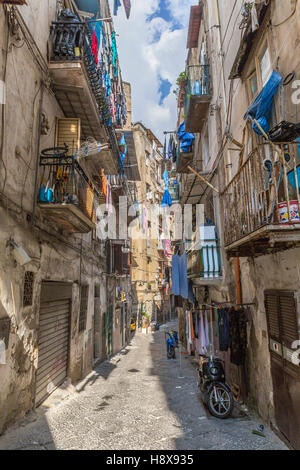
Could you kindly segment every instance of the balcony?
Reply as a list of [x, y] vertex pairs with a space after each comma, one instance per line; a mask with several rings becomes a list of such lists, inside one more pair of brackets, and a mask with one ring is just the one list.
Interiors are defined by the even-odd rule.
[[100, 195], [91, 183], [86, 175], [73, 156], [69, 156], [64, 153], [59, 153], [44, 151], [40, 159], [40, 164], [41, 168], [40, 177], [39, 200], [38, 205], [43, 217], [68, 233], [87, 233], [96, 228], [96, 200]]
[[194, 156], [194, 145], [191, 146], [189, 152], [185, 152], [181, 151], [180, 147], [180, 143], [178, 144], [177, 153], [177, 164], [176, 169], [177, 173], [190, 173], [189, 169], [188, 171], [188, 166], [192, 164]]
[[288, 165], [282, 164], [277, 152], [274, 152], [273, 148], [264, 142], [253, 150], [234, 178], [221, 194], [224, 216], [224, 228], [225, 248], [229, 257], [253, 257], [277, 252], [300, 245], [300, 221], [299, 217], [300, 197], [299, 191], [300, 177], [299, 154], [298, 144], [288, 144], [281, 146], [284, 156], [284, 161], [288, 161]]
[[108, 274], [113, 274], [117, 276], [125, 276], [130, 274], [131, 265], [130, 258], [131, 258], [130, 253], [124, 252], [125, 245], [126, 245], [125, 241], [119, 240], [108, 240], [107, 243], [106, 254], [107, 252], [107, 270]]
[[219, 242], [216, 237], [216, 231], [214, 226], [205, 226], [200, 229], [201, 236], [201, 240], [193, 244], [192, 249], [188, 251], [187, 256], [188, 278], [193, 279], [194, 283], [200, 285], [209, 283], [211, 284], [222, 280], [222, 266]]
[[209, 65], [190, 65], [187, 70], [187, 83], [184, 108], [185, 112], [185, 128], [187, 132], [196, 133], [201, 133], [205, 120], [207, 116], [211, 100], [210, 68]]
[[87, 25], [79, 21], [74, 14], [67, 22], [62, 14], [58, 21], [52, 23], [49, 45], [49, 70], [52, 81], [52, 87], [59, 103], [66, 117], [79, 118], [81, 122], [81, 137], [83, 141], [92, 138], [97, 142], [108, 144], [97, 156], [106, 174], [117, 174], [119, 166], [119, 154], [117, 140], [110, 124], [110, 114], [109, 99], [103, 86], [102, 70], [96, 65], [91, 47], [92, 43], [92, 35]]

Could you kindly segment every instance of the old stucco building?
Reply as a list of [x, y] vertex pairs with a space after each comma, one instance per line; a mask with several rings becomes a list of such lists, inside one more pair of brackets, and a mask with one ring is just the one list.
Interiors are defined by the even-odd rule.
[[[299, 102], [295, 93], [300, 72], [296, 51], [299, 51], [300, 6], [296, 0], [249, 1], [202, 1], [192, 7], [188, 37], [188, 52], [185, 75], [182, 79], [179, 94], [179, 122], [185, 119], [186, 130], [195, 134], [194, 148], [190, 154], [179, 154], [178, 163], [181, 167], [181, 203], [205, 204], [205, 214], [216, 228], [215, 245], [221, 245], [222, 271], [210, 276], [197, 272], [190, 266], [195, 289], [199, 303], [219, 305], [248, 306], [248, 348], [245, 368], [231, 367], [229, 380], [241, 388], [244, 401], [254, 404], [261, 417], [271, 424], [296, 448], [300, 449], [300, 368], [292, 360], [293, 342], [300, 339], [300, 294], [299, 202], [299, 191], [297, 185], [299, 159], [298, 146], [292, 143], [293, 135], [286, 144], [284, 137], [271, 141], [270, 135], [259, 136], [260, 129], [254, 130], [250, 121], [245, 119], [245, 113], [260, 92], [268, 87], [272, 78], [276, 81], [279, 73], [282, 78], [273, 99], [271, 112], [267, 115], [270, 131], [283, 120], [296, 124], [299, 120]], [[188, 164], [201, 173], [217, 192], [186, 168]]]
[[[123, 249], [124, 240], [101, 241], [96, 226], [99, 206], [106, 208], [107, 200], [117, 207], [119, 195], [127, 196], [130, 203], [135, 182], [130, 187], [121, 156], [124, 149], [119, 146], [118, 139], [127, 119], [125, 97], [118, 60], [114, 62], [114, 68], [98, 53], [97, 61], [91, 47], [93, 30], [86, 21], [96, 16], [94, 11], [79, 12], [76, 1], [49, 0], [47, 9], [43, 3], [27, 0], [23, 5], [12, 7], [9, 2], [0, 5], [0, 63], [1, 97], [0, 164], [0, 330], [1, 350], [0, 373], [0, 432], [17, 417], [32, 409], [68, 377], [75, 382], [91, 371], [95, 361], [101, 361], [122, 348], [128, 340], [131, 304], [133, 298], [131, 292], [129, 254]], [[106, 38], [108, 48], [113, 45], [113, 23], [101, 22], [101, 32]], [[107, 1], [102, 1], [99, 18], [111, 17]], [[69, 37], [70, 41], [62, 44], [58, 38]], [[114, 79], [109, 90], [107, 86], [110, 77]]]
[[163, 174], [165, 167], [161, 153], [162, 145], [152, 132], [139, 122], [134, 124], [133, 131], [138, 164], [141, 180], [136, 183], [136, 200], [138, 211], [138, 224], [132, 234], [132, 277], [138, 302], [138, 308], [137, 312], [138, 322], [142, 325], [142, 317], [146, 314], [150, 319], [162, 323], [171, 318], [173, 304], [170, 295], [171, 254], [165, 248], [163, 237], [162, 218], [159, 214], [161, 202], [165, 187], [163, 179]]

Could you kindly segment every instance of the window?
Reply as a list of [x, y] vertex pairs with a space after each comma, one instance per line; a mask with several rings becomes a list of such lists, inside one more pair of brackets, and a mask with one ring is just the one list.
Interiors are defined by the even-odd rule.
[[263, 51], [259, 57], [259, 61], [260, 71], [261, 77], [262, 87], [266, 84], [271, 74], [271, 64], [269, 51], [267, 41], [266, 43], [263, 50]]
[[23, 307], [31, 306], [32, 305], [33, 295], [34, 275], [34, 273], [30, 271], [26, 271], [28, 272], [25, 272], [24, 284], [23, 299]]
[[81, 332], [85, 330], [86, 326], [87, 315], [88, 305], [88, 294], [89, 286], [87, 285], [83, 285], [85, 286], [81, 286], [80, 305], [79, 322], [79, 326], [78, 331]]
[[254, 72], [249, 79], [249, 83], [250, 93], [251, 98], [254, 100], [258, 93], [258, 83], [257, 76], [256, 72]]
[[263, 47], [257, 52], [251, 67], [252, 71], [248, 77], [248, 87], [249, 97], [252, 102], [256, 97], [260, 91], [267, 83], [271, 75], [272, 71], [272, 67], [270, 54], [267, 39], [263, 43]]

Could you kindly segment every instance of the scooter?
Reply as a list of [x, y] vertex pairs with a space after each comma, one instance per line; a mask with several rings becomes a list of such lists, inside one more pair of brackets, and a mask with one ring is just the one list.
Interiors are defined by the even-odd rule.
[[200, 355], [203, 359], [202, 364], [198, 370], [199, 376], [198, 384], [203, 401], [208, 407], [211, 414], [216, 417], [222, 419], [228, 418], [232, 413], [234, 405], [234, 399], [230, 388], [226, 382], [225, 377], [224, 363], [221, 359], [215, 358], [214, 359], [212, 353], [210, 356]]
[[170, 359], [175, 359], [175, 342], [173, 337], [171, 333], [169, 332], [165, 332], [165, 336], [169, 336], [168, 337], [166, 341], [167, 349], [167, 358]]
[[178, 332], [174, 330], [173, 330], [170, 332], [174, 340], [175, 344], [175, 348], [178, 348], [179, 346], [178, 336]]

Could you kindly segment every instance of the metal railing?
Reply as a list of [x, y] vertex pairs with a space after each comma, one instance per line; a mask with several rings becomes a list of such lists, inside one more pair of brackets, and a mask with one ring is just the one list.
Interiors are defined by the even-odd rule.
[[[224, 227], [225, 247], [268, 225], [285, 224], [293, 225], [299, 223], [300, 194], [299, 190], [300, 178], [300, 144], [294, 143], [281, 145], [282, 153], [280, 158], [280, 152], [276, 152], [271, 144], [264, 142], [253, 150], [232, 180], [221, 194], [224, 216]], [[282, 160], [288, 163], [283, 165]]]
[[188, 277], [193, 278], [214, 279], [222, 277], [222, 268], [220, 251], [220, 247], [217, 240], [206, 240], [202, 242], [202, 247], [197, 250], [193, 250], [189, 251], [187, 255]]
[[211, 96], [210, 69], [210, 65], [191, 65], [187, 67], [187, 83], [185, 95], [185, 103], [184, 105], [185, 115], [187, 115], [190, 104], [191, 96]]
[[169, 186], [169, 191], [172, 201], [179, 201], [180, 198], [179, 185], [178, 183], [173, 185], [171, 183]]
[[76, 160], [74, 156], [67, 156], [66, 154], [44, 151], [40, 158], [40, 165], [41, 169], [40, 174], [39, 202], [45, 204], [74, 204], [89, 218], [95, 223], [96, 218], [96, 207], [99, 200], [100, 194], [88, 178]]

